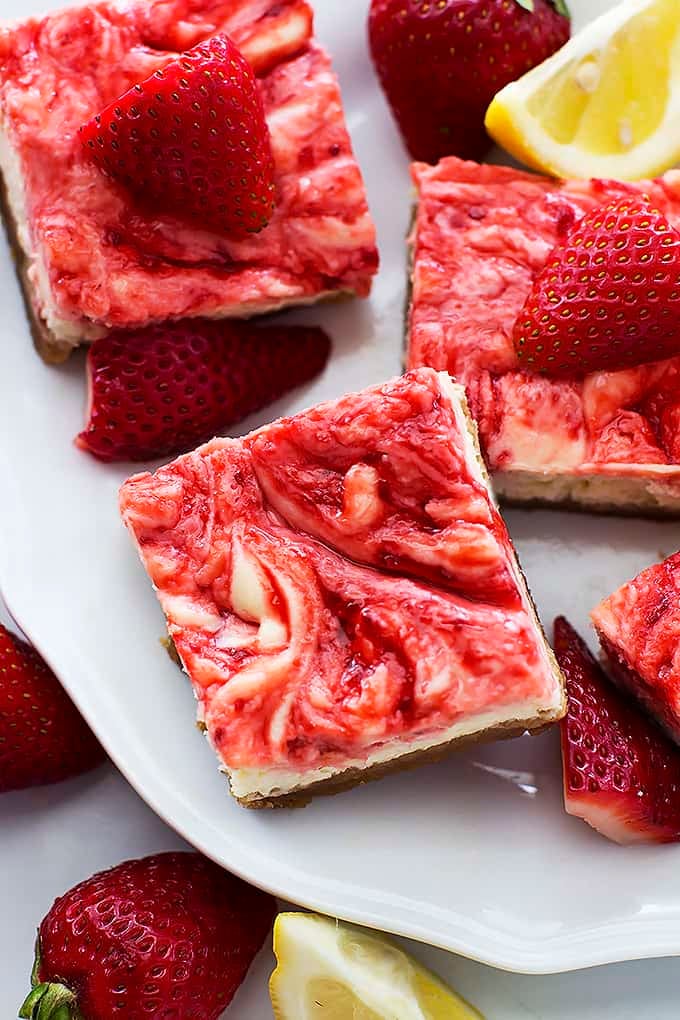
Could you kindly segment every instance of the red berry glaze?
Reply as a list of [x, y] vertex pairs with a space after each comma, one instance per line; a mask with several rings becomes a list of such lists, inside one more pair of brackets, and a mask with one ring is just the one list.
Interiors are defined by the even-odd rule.
[[76, 439], [77, 445], [103, 460], [143, 460], [187, 451], [312, 378], [323, 369], [330, 351], [330, 339], [317, 327], [287, 326], [257, 327], [250, 322], [185, 320], [128, 331], [115, 331], [91, 345], [87, 361], [89, 404], [87, 425]]
[[554, 376], [578, 376], [601, 370], [611, 371], [671, 357], [680, 353], [680, 234], [645, 198], [638, 195], [617, 199], [586, 214], [555, 248], [539, 274], [514, 327], [513, 340], [521, 367]]
[[567, 682], [568, 714], [561, 724], [565, 804], [567, 812], [584, 820], [603, 835], [619, 844], [680, 842], [680, 749], [625, 695], [610, 682], [582, 640], [563, 617], [555, 621], [554, 649]]
[[533, 10], [517, 0], [372, 0], [369, 18], [369, 41], [374, 64], [407, 146], [414, 159], [435, 163], [446, 154], [479, 160], [491, 145], [483, 125], [487, 108], [498, 91], [559, 49], [570, 37], [570, 21], [563, 1], [533, 0]]
[[86, 157], [152, 207], [162, 209], [181, 217], [188, 217], [236, 239], [265, 228], [272, 215], [275, 197], [273, 156], [260, 92], [250, 64], [226, 35], [217, 35], [174, 59], [105, 108], [79, 130]]
[[16, 637], [0, 624], [0, 792], [58, 782], [89, 770], [102, 762], [105, 756], [103, 750], [50, 669], [33, 648]]
[[39, 927], [37, 985], [22, 1007], [21, 1016], [36, 1018], [48, 995], [60, 996], [68, 1012], [57, 1015], [62, 1020], [216, 1020], [234, 996], [270, 929], [277, 909], [273, 898], [236, 878], [197, 853], [172, 852], [126, 862], [78, 884], [56, 901]]

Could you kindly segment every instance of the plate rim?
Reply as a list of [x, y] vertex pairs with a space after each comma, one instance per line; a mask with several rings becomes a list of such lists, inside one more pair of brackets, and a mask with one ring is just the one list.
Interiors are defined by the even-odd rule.
[[141, 798], [172, 830], [205, 855], [241, 878], [281, 899], [291, 901], [304, 908], [451, 952], [500, 970], [527, 975], [551, 975], [618, 963], [680, 955], [680, 917], [632, 922], [607, 923], [590, 931], [531, 939], [514, 935], [505, 935], [478, 921], [473, 934], [463, 918], [455, 921], [447, 914], [448, 933], [428, 926], [425, 920], [417, 923], [406, 915], [398, 921], [388, 909], [380, 909], [379, 900], [342, 886], [341, 895], [336, 899], [328, 892], [315, 895], [309, 886], [305, 888], [292, 870], [279, 861], [269, 880], [248, 864], [247, 856], [219, 852], [201, 832], [197, 834], [191, 823], [191, 815], [168, 787], [157, 788], [153, 777], [139, 775], [136, 767], [111, 748], [107, 733], [79, 693], [86, 688], [72, 683], [56, 661], [60, 656], [51, 639], [46, 641], [39, 621], [32, 620], [25, 601], [30, 594], [9, 570], [5, 544], [0, 540], [0, 560], [3, 569], [0, 593], [11, 617], [51, 667], [88, 723], [100, 740], [111, 760]]

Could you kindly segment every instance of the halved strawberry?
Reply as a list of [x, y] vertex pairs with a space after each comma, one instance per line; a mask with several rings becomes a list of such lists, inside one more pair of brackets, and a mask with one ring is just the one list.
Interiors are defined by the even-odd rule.
[[635, 365], [665, 359], [680, 353], [680, 234], [644, 196], [627, 196], [596, 208], [581, 219], [551, 253], [543, 270], [539, 273], [513, 330], [513, 340], [521, 368], [556, 376], [582, 375], [601, 370], [613, 371]]
[[174, 59], [120, 96], [79, 130], [85, 153], [105, 174], [116, 179], [153, 208], [162, 209], [181, 217], [191, 217], [210, 229], [238, 238], [263, 229], [271, 217], [274, 205], [274, 163], [261, 95], [250, 64], [226, 35], [217, 35]]
[[187, 451], [320, 373], [328, 358], [331, 340], [317, 327], [275, 326], [259, 328], [249, 322], [200, 320], [196, 319], [163, 324], [130, 331], [118, 330], [95, 342], [89, 350], [87, 362], [89, 396], [86, 427], [76, 438], [77, 445], [103, 460], [143, 460]]
[[680, 750], [632, 701], [613, 686], [577, 633], [563, 617], [555, 621], [555, 652], [567, 682], [568, 714], [561, 724], [565, 804], [567, 812], [584, 820], [603, 835], [620, 844], [680, 842]]

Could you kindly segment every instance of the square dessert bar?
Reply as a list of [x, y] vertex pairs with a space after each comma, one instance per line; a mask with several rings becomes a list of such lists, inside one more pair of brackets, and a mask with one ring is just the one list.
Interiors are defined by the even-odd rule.
[[680, 226], [680, 172], [674, 170], [658, 180], [631, 184], [612, 181], [557, 181], [503, 167], [479, 165], [449, 157], [435, 167], [415, 163], [412, 171], [420, 195], [412, 237], [413, 281], [409, 323], [408, 365], [447, 370], [466, 387], [471, 410], [478, 423], [482, 445], [499, 496], [518, 504], [572, 505], [591, 510], [680, 515], [680, 358], [615, 372], [600, 372], [579, 380], [556, 380], [519, 371], [511, 338], [514, 323], [551, 250], [578, 218], [598, 204], [629, 193], [646, 193], [675, 226]]
[[614, 679], [640, 701], [676, 742], [680, 743], [680, 552], [645, 570], [606, 599], [592, 612], [592, 619]]
[[[114, 327], [135, 327], [170, 318], [250, 316], [347, 292], [367, 296], [377, 265], [375, 234], [360, 173], [346, 128], [338, 83], [326, 52], [314, 41], [311, 8], [301, 0], [122, 0], [83, 6], [0, 28], [0, 165], [4, 181], [4, 204], [38, 348], [48, 360], [61, 361], [78, 343], [94, 339]], [[109, 180], [85, 160], [76, 131], [95, 113], [172, 58], [218, 32], [228, 33], [253, 65], [261, 87], [276, 166], [277, 207], [270, 225], [261, 233], [239, 242], [165, 214], [154, 215], [137, 208], [123, 188]]]
[[315, 791], [349, 786], [400, 767], [436, 758], [460, 742], [516, 735], [543, 727], [564, 715], [563, 681], [539, 626], [508, 534], [492, 498], [462, 388], [428, 368], [275, 422], [241, 439], [217, 439], [154, 473], [133, 476], [121, 489], [121, 510], [165, 612], [170, 633], [199, 700], [199, 717], [240, 802], [254, 806], [287, 803]]

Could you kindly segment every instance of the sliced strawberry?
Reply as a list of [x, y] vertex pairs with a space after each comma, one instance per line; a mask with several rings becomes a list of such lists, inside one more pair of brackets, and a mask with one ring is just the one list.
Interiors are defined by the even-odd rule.
[[556, 246], [537, 278], [514, 327], [513, 340], [521, 367], [555, 376], [583, 375], [600, 370], [615, 370], [667, 358], [680, 353], [680, 234], [645, 198], [638, 195], [619, 199], [599, 207], [584, 216]]
[[606, 837], [620, 844], [680, 842], [680, 751], [648, 717], [640, 712], [634, 703], [612, 685], [580, 637], [563, 617], [555, 621], [555, 652], [567, 682], [568, 714], [561, 724], [565, 805], [568, 813], [581, 818]]
[[0, 624], [0, 792], [57, 782], [89, 770], [104, 761], [104, 752], [51, 671], [33, 648], [16, 637]]
[[109, 105], [79, 130], [87, 158], [153, 208], [163, 209], [180, 217], [190, 217], [209, 228], [239, 239], [266, 226], [272, 215], [275, 197], [273, 156], [260, 92], [250, 64], [226, 35], [218, 35], [174, 59]]
[[329, 357], [330, 339], [319, 327], [275, 326], [260, 329], [248, 322], [185, 320], [131, 331], [115, 331], [91, 345], [87, 360], [89, 399], [86, 428], [76, 438], [77, 445], [103, 460], [143, 460], [187, 451], [319, 373]]

